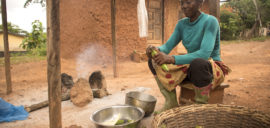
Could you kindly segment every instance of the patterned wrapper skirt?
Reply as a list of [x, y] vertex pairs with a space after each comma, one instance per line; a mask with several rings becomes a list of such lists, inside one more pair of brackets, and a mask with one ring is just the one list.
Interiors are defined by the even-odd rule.
[[[156, 64], [152, 61], [153, 67], [154, 67], [157, 74], [157, 76], [160, 81], [167, 90], [170, 91], [174, 90], [178, 85], [182, 86], [182, 84], [181, 84], [186, 77], [187, 77], [187, 73], [189, 66], [189, 64], [179, 65], [167, 64], [169, 71], [167, 72], [162, 69], [161, 66], [160, 66]], [[211, 88], [212, 90], [222, 83], [226, 74], [231, 71], [229, 68], [220, 61], [214, 61], [211, 59], [209, 59], [209, 63], [210, 62], [212, 67], [213, 77]], [[184, 85], [185, 87], [190, 88], [194, 88], [195, 86], [190, 82], [189, 81], [189, 85]]]

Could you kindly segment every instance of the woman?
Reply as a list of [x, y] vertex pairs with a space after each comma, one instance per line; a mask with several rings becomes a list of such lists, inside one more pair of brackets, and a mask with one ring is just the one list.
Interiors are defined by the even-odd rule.
[[[178, 21], [178, 22], [173, 33], [167, 42], [163, 45], [157, 48], [151, 45], [145, 50], [149, 58], [149, 67], [154, 76], [162, 94], [164, 95], [165, 99], [165, 104], [162, 110], [166, 110], [178, 106], [176, 95], [175, 87], [180, 84], [184, 81], [190, 81], [193, 85], [195, 92], [195, 101], [198, 103], [207, 103], [209, 96], [210, 90], [221, 84], [224, 80], [224, 75], [228, 74], [229, 68], [221, 62], [220, 53], [220, 29], [218, 21], [215, 17], [204, 13], [199, 10], [203, 3], [203, 0], [181, 0], [181, 7], [186, 17]], [[170, 52], [181, 40], [188, 53], [184, 55], [168, 55]], [[160, 65], [167, 64], [169, 71], [164, 71]], [[152, 56], [151, 53], [154, 49], [158, 54]]]

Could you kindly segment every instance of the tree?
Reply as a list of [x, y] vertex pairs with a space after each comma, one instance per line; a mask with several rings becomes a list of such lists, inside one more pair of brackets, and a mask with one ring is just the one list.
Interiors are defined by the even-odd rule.
[[45, 7], [46, 3], [46, 0], [26, 0], [25, 5], [24, 3], [24, 8], [25, 8], [31, 4], [29, 3], [36, 3], [41, 4], [42, 7]]
[[233, 12], [237, 13], [240, 17], [241, 19], [244, 23], [245, 28], [252, 28], [253, 24], [255, 23], [254, 19], [256, 18], [256, 13], [255, 6], [253, 6], [253, 4], [252, 0], [233, 0], [227, 3], [227, 4], [231, 7], [233, 8]]
[[270, 14], [269, 16], [270, 12], [270, 0], [260, 0], [258, 1], [260, 6], [259, 5], [261, 15], [262, 23], [263, 26], [267, 26], [268, 23], [269, 25], [270, 21]]
[[[10, 22], [7, 23], [8, 28], [8, 32], [9, 32], [17, 34], [21, 34], [26, 35], [27, 33], [27, 31], [21, 29], [16, 25], [15, 25]], [[1, 23], [0, 28], [0, 30], [3, 30], [3, 26]]]
[[260, 27], [262, 27], [261, 15], [260, 12], [261, 14], [260, 10], [257, 0], [252, 0], [255, 6], [256, 12], [256, 21], [259, 22]]
[[270, 20], [270, 14], [269, 16], [270, 10], [270, 0], [232, 0], [226, 4], [232, 7], [235, 12], [239, 15], [242, 21], [244, 26], [243, 29], [243, 34], [241, 34], [245, 37], [249, 37], [258, 36], [259, 34], [259, 30], [261, 27], [265, 27]]
[[242, 29], [242, 25], [241, 25], [242, 23], [239, 16], [237, 14], [224, 9], [221, 9], [220, 14], [220, 20], [221, 36], [221, 40], [230, 40], [237, 39]]
[[43, 30], [42, 23], [38, 20], [34, 20], [36, 21], [32, 22], [32, 32], [27, 34], [26, 38], [23, 41], [21, 45], [21, 47], [27, 50], [28, 51], [29, 51], [36, 48], [43, 48], [45, 47], [46, 49], [46, 33], [43, 32]]
[[[47, 41], [46, 37], [46, 33], [43, 32], [43, 30], [42, 23], [40, 21], [36, 20], [32, 23], [33, 27], [32, 32], [26, 36], [28, 37], [24, 39], [21, 45], [21, 47], [22, 47], [31, 53], [35, 55], [44, 56], [45, 56], [47, 52], [46, 45], [46, 41]], [[45, 7], [46, 3], [46, 0], [26, 0], [25, 5], [24, 3], [24, 8], [28, 7], [31, 3], [35, 4], [39, 4], [43, 7]]]

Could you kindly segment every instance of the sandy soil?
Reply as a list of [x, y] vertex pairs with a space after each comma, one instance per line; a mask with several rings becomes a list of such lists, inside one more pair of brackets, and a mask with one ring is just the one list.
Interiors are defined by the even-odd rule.
[[[224, 62], [231, 67], [233, 71], [230, 75], [226, 77], [225, 83], [230, 84], [230, 87], [225, 90], [224, 99], [224, 104], [231, 104], [249, 107], [250, 108], [259, 110], [270, 114], [270, 44], [270, 40], [263, 42], [246, 42], [222, 45], [222, 57]], [[102, 107], [117, 104], [123, 104], [125, 93], [132, 90], [144, 90], [158, 99], [156, 109], [160, 109], [164, 101], [163, 97], [161, 95], [153, 77], [148, 69], [146, 62], [138, 63], [130, 61], [121, 61], [118, 66], [119, 72], [119, 77], [114, 79], [113, 75], [112, 64], [103, 63], [98, 65], [88, 65], [81, 62], [79, 65], [73, 60], [62, 59], [61, 67], [63, 72], [67, 73], [73, 76], [74, 82], [80, 77], [87, 78], [92, 71], [101, 70], [105, 76], [108, 89], [112, 95], [100, 99], [96, 99], [91, 103], [84, 107], [80, 108], [75, 106], [69, 101], [62, 102], [62, 120], [63, 128], [74, 124], [84, 127], [94, 127], [89, 118], [91, 113]], [[15, 105], [31, 105], [48, 99], [47, 85], [46, 80], [46, 61], [41, 61], [22, 64], [12, 65], [12, 75], [13, 93], [9, 95], [5, 95], [5, 80], [4, 67], [0, 67], [0, 97], [9, 102]], [[17, 128], [27, 127], [28, 128], [45, 128], [49, 127], [48, 111], [48, 107], [30, 113], [28, 120], [5, 123], [0, 123], [0, 127]], [[151, 118], [146, 120], [151, 120]]]

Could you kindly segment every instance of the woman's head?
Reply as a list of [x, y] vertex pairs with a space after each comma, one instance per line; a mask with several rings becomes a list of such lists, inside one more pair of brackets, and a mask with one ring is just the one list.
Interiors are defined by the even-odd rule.
[[204, 0], [180, 0], [181, 6], [181, 8], [184, 13], [186, 17], [192, 18], [193, 17], [197, 15], [195, 14], [198, 14], [200, 7], [201, 7]]

